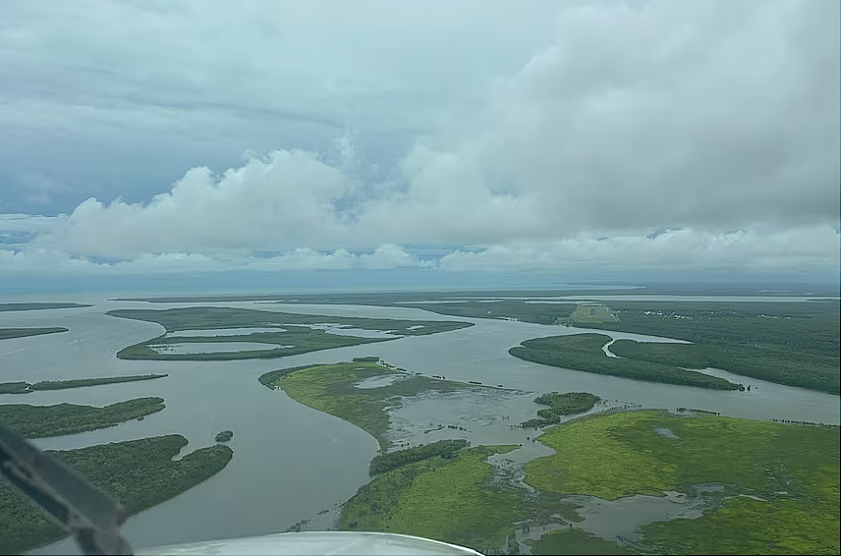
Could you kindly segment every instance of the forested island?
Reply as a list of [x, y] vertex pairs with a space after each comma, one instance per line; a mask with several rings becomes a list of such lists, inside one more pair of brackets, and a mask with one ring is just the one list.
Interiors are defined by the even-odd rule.
[[44, 327], [40, 328], [0, 328], [0, 340], [4, 340], [49, 334], [67, 332], [69, 329], [62, 327]]
[[610, 336], [593, 333], [576, 334], [533, 339], [522, 342], [520, 346], [511, 348], [508, 353], [521, 359], [552, 366], [632, 379], [724, 390], [737, 390], [744, 387], [721, 378], [667, 364], [642, 360], [609, 357], [602, 351], [602, 347], [612, 340]]
[[[195, 450], [178, 460], [172, 460], [189, 441], [179, 434], [142, 439], [49, 453], [70, 466], [95, 485], [124, 505], [130, 514], [135, 514], [171, 498], [216, 474], [231, 460], [233, 453], [229, 447], [220, 444]], [[66, 536], [63, 531], [6, 481], [0, 481], [0, 554], [18, 554]]]
[[35, 310], [60, 309], [90, 307], [90, 304], [69, 303], [61, 302], [15, 302], [13, 303], [0, 303], [0, 312], [11, 311], [28, 311]]
[[163, 378], [168, 376], [168, 374], [145, 374], [143, 375], [136, 375], [96, 378], [83, 379], [53, 380], [41, 381], [34, 383], [29, 383], [24, 381], [6, 382], [0, 383], [0, 394], [22, 394], [36, 391], [57, 390], [69, 389], [111, 384], [141, 381]]
[[39, 406], [24, 404], [0, 404], [0, 418], [7, 426], [25, 437], [32, 438], [58, 436], [111, 427], [128, 420], [141, 418], [150, 414], [161, 411], [165, 408], [164, 399], [156, 397], [145, 397], [117, 403], [102, 407], [89, 406], [64, 403], [50, 406]]
[[[121, 359], [167, 360], [231, 360], [282, 357], [333, 348], [388, 341], [406, 336], [418, 336], [450, 331], [472, 326], [472, 323], [452, 321], [432, 321], [377, 318], [327, 316], [220, 307], [192, 307], [161, 310], [113, 310], [106, 313], [112, 316], [160, 323], [166, 330], [167, 334], [124, 348], [116, 356]], [[179, 336], [178, 331], [248, 328], [268, 328], [275, 330], [218, 336], [210, 334], [200, 336]], [[191, 353], [175, 353], [166, 349], [173, 345], [211, 348], [218, 343], [220, 351], [206, 351]], [[360, 336], [349, 334], [332, 334], [325, 331], [325, 324], [335, 324], [339, 328], [350, 328], [364, 331]], [[224, 345], [233, 342], [247, 342], [254, 345], [251, 349], [225, 351]], [[376, 337], [365, 336], [368, 331], [389, 334]]]

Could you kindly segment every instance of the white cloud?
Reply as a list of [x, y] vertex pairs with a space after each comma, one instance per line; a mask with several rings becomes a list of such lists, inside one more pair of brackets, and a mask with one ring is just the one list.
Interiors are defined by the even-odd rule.
[[808, 274], [812, 272], [834, 273], [838, 271], [840, 264], [840, 237], [838, 231], [826, 226], [817, 226], [776, 230], [761, 225], [754, 228], [725, 232], [700, 231], [689, 229], [671, 230], [650, 236], [619, 236], [604, 238], [587, 237], [582, 235], [562, 240], [538, 243], [517, 243], [498, 245], [475, 251], [456, 250], [440, 259], [440, 268], [452, 271], [483, 270], [551, 270], [560, 271], [585, 268], [604, 270], [662, 269], [667, 270], [727, 270], [760, 272], [769, 271], [787, 271], [793, 274]]
[[[7, 247], [3, 268], [35, 268], [55, 256], [60, 268], [130, 273], [223, 269], [270, 270], [376, 268], [437, 265], [417, 258], [401, 245], [466, 246], [440, 259], [441, 269], [560, 268], [572, 263], [609, 266], [670, 265], [698, 268], [807, 269], [839, 266], [839, 205], [839, 3], [804, 0], [679, 2], [651, 0], [643, 2], [573, 2], [559, 5], [555, 40], [507, 78], [497, 81], [474, 110], [442, 127], [433, 137], [419, 137], [386, 179], [376, 183], [360, 179], [353, 143], [340, 141], [336, 160], [307, 150], [277, 149], [216, 175], [206, 167], [192, 168], [167, 191], [144, 202], [86, 200], [69, 213], [49, 220], [0, 219], [0, 247]], [[196, 28], [179, 28], [185, 35], [164, 34], [136, 52], [121, 42], [119, 55], [133, 71], [121, 73], [121, 83], [139, 87], [138, 75], [161, 84], [161, 93], [140, 87], [137, 93], [155, 106], [150, 112], [140, 102], [123, 112], [124, 99], [109, 88], [123, 125], [151, 113], [153, 126], [166, 125], [183, 106], [250, 112], [265, 106], [277, 113], [293, 98], [296, 112], [312, 119], [337, 98], [354, 106], [352, 112], [327, 110], [324, 118], [377, 128], [397, 106], [381, 112], [379, 102], [398, 91], [428, 92], [418, 75], [436, 74], [430, 57], [443, 56], [456, 34], [424, 54], [416, 76], [403, 44], [393, 52], [375, 53], [372, 43], [352, 45], [348, 67], [319, 50], [302, 57], [285, 50], [274, 66], [254, 53], [278, 40], [275, 16], [283, 12], [285, 23], [318, 19], [308, 8], [257, 3], [242, 12], [221, 5], [209, 11], [189, 3], [143, 15], [165, 26], [181, 20], [167, 10], [200, 16]], [[91, 49], [108, 35], [44, 37], [38, 28], [31, 35], [0, 37], [20, 46], [36, 36], [54, 48], [71, 40]], [[444, 95], [434, 95], [437, 105], [399, 104], [400, 111], [429, 124], [430, 114], [452, 114]], [[233, 50], [218, 60], [194, 50], [207, 35], [220, 35]], [[404, 14], [391, 14], [416, 45], [435, 41]], [[445, 79], [429, 86], [441, 93], [465, 82], [454, 65], [442, 64]], [[27, 227], [33, 241], [3, 240], [3, 231]], [[73, 81], [66, 94], [80, 100], [89, 89]], [[343, 33], [344, 24], [339, 17], [318, 28]], [[311, 44], [293, 25], [290, 45]], [[181, 45], [158, 67], [151, 56]], [[105, 3], [125, 25], [127, 7]], [[296, 75], [310, 85], [281, 90]], [[663, 227], [672, 230], [650, 240], [646, 233]], [[232, 35], [226, 35], [222, 14], [230, 14]], [[487, 73], [469, 82], [488, 86]], [[80, 112], [101, 113], [80, 101]], [[274, 85], [267, 91], [259, 86], [263, 76]], [[55, 102], [42, 94], [31, 102]], [[252, 32], [255, 41], [237, 44]], [[306, 96], [307, 86], [322, 95]], [[200, 121], [200, 110], [187, 118]]]

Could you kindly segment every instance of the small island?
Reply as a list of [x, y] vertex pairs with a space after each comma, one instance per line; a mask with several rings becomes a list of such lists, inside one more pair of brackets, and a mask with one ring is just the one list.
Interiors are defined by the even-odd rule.
[[35, 310], [58, 309], [90, 307], [92, 306], [89, 304], [68, 303], [60, 302], [16, 302], [14, 303], [0, 303], [0, 312], [9, 311], [28, 311]]
[[23, 394], [37, 391], [70, 389], [109, 384], [142, 381], [163, 378], [168, 376], [168, 374], [145, 374], [143, 375], [136, 375], [82, 379], [54, 380], [41, 381], [34, 383], [30, 383], [23, 381], [6, 382], [0, 383], [0, 394]]
[[48, 327], [44, 328], [0, 328], [0, 340], [4, 340], [56, 333], [67, 332], [69, 329], [62, 327]]
[[233, 431], [229, 430], [223, 430], [218, 433], [215, 437], [215, 441], [218, 443], [225, 443], [229, 441], [233, 438]]
[[0, 419], [12, 429], [27, 438], [51, 437], [72, 434], [115, 426], [122, 422], [140, 418], [165, 409], [164, 399], [157, 397], [144, 397], [100, 407], [64, 403], [50, 406], [39, 406], [24, 404], [0, 404]]

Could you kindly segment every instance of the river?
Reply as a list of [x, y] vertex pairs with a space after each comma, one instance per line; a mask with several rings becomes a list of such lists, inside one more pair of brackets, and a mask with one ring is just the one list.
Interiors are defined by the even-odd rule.
[[[222, 429], [232, 429], [234, 458], [224, 470], [206, 482], [162, 504], [130, 518], [122, 531], [135, 548], [175, 543], [276, 532], [347, 499], [368, 480], [367, 467], [378, 446], [372, 437], [345, 422], [301, 405], [258, 384], [257, 377], [266, 371], [309, 363], [335, 362], [372, 354], [409, 371], [530, 391], [587, 391], [610, 401], [616, 400], [654, 408], [697, 407], [727, 415], [758, 419], [775, 418], [839, 424], [840, 397], [738, 376], [713, 369], [711, 373], [752, 386], [751, 392], [727, 392], [635, 381], [555, 368], [512, 358], [506, 350], [529, 338], [588, 330], [508, 321], [449, 317], [411, 308], [362, 306], [234, 303], [198, 304], [155, 304], [91, 300], [93, 307], [0, 313], [0, 326], [17, 327], [64, 326], [69, 332], [10, 340], [0, 342], [0, 381], [24, 380], [33, 381], [168, 372], [169, 377], [156, 380], [0, 397], [0, 401], [48, 404], [63, 402], [102, 405], [141, 396], [163, 396], [168, 408], [141, 421], [128, 422], [112, 428], [35, 441], [41, 448], [64, 449], [179, 432], [190, 440], [186, 452], [213, 443], [213, 436]], [[162, 333], [158, 324], [104, 316], [109, 309], [186, 307], [193, 305], [219, 305], [329, 315], [472, 321], [476, 326], [451, 332], [267, 360], [216, 362], [122, 361], [114, 356], [119, 349]], [[43, 554], [76, 553], [75, 545], [66, 540], [38, 550]], [[598, 331], [616, 338], [665, 341], [653, 336]], [[440, 404], [436, 420], [446, 419]]]

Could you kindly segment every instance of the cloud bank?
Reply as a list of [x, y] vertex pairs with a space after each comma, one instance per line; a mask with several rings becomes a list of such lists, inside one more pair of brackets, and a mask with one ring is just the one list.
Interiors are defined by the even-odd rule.
[[[352, 143], [344, 142], [338, 158], [300, 149], [278, 149], [217, 174], [205, 167], [190, 168], [168, 191], [141, 202], [87, 199], [68, 214], [47, 218], [0, 218], [0, 270], [7, 272], [31, 272], [50, 267], [78, 272], [141, 273], [227, 269], [268, 270], [436, 267], [442, 270], [559, 269], [575, 265], [615, 268], [642, 266], [818, 272], [838, 271], [840, 261], [839, 104], [840, 90], [839, 3], [786, 0], [763, 2], [653, 2], [570, 3], [559, 8], [554, 42], [488, 90], [480, 107], [429, 136], [419, 137], [386, 177], [373, 183], [360, 178]], [[416, 256], [411, 246], [448, 246], [449, 253], [434, 261]]]

